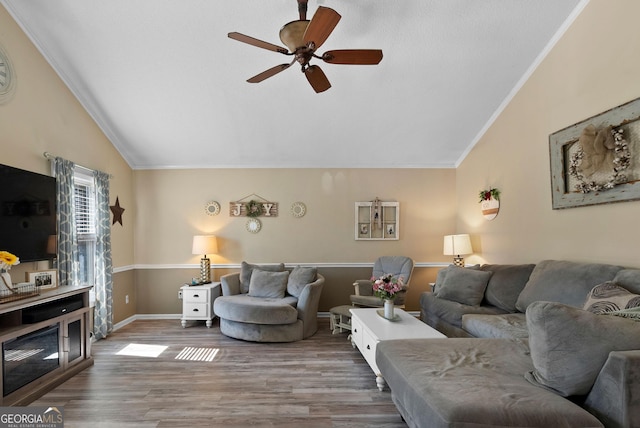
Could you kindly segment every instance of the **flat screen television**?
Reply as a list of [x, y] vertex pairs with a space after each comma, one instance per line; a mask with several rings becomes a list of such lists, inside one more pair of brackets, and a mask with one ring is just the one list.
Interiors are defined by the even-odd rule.
[[36, 173], [5, 165], [0, 164], [0, 250], [8, 251], [17, 256], [21, 262], [50, 260], [56, 257], [53, 250], [48, 248], [49, 236], [56, 236], [56, 181], [54, 177]]

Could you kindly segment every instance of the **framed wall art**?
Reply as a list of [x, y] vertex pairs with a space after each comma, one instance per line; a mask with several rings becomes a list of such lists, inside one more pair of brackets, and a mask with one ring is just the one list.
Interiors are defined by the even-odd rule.
[[370, 202], [355, 202], [355, 240], [399, 240], [399, 202], [383, 202], [378, 199]]
[[26, 272], [26, 282], [35, 284], [36, 289], [48, 289], [57, 287], [57, 270], [53, 269], [52, 270], [32, 271]]
[[549, 138], [552, 197], [552, 209], [559, 209], [640, 199], [640, 98], [587, 119], [551, 134]]

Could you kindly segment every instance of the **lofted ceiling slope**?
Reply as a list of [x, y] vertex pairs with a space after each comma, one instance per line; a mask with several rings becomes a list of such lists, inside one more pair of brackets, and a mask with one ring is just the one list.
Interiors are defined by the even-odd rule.
[[456, 167], [548, 49], [582, 9], [587, 0], [359, 0], [309, 0], [308, 20], [319, 6], [331, 7], [343, 16], [319, 52], [335, 49], [383, 49], [384, 56], [380, 65], [330, 65], [316, 59], [333, 86], [327, 91], [316, 95], [296, 65], [260, 83], [250, 84], [245, 80], [275, 65], [290, 61], [288, 57], [229, 39], [227, 33], [235, 31], [278, 45], [281, 25], [298, 18], [297, 0], [0, 0], [133, 169], [180, 168], [305, 168], [357, 168], [372, 167], [409, 168]]

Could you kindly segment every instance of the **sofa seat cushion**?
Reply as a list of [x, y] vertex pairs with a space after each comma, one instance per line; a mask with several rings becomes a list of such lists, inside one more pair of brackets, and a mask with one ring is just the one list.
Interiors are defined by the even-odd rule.
[[583, 395], [588, 394], [611, 351], [640, 350], [640, 323], [626, 318], [596, 314], [580, 309], [554, 302], [533, 302], [527, 310], [526, 315], [529, 332], [529, 341], [532, 361], [535, 369], [526, 374], [526, 378], [533, 384], [552, 389], [562, 396]]
[[462, 316], [462, 328], [475, 337], [482, 338], [527, 339], [528, 333], [525, 314], [519, 313], [511, 313], [513, 314], [493, 315], [468, 314]]
[[409, 427], [475, 427], [602, 427], [601, 423], [590, 413], [568, 400], [562, 399], [552, 392], [535, 386], [525, 380], [523, 374], [533, 368], [526, 344], [518, 340], [496, 339], [472, 339], [423, 339], [382, 341], [376, 347], [376, 363], [391, 391], [393, 399]]
[[214, 302], [214, 312], [220, 318], [238, 322], [262, 324], [291, 324], [296, 322], [298, 317], [298, 312], [296, 308], [298, 299], [292, 296], [287, 296], [281, 299], [254, 297], [244, 294], [225, 296], [218, 297]]
[[[487, 305], [475, 306], [465, 305], [457, 302], [444, 299], [438, 297], [434, 294], [429, 292], [422, 292], [420, 299], [420, 304], [423, 311], [429, 319], [439, 318], [456, 327], [462, 327], [462, 318], [464, 314], [503, 314], [507, 312], [497, 307]], [[431, 325], [428, 320], [424, 320], [427, 324]]]
[[517, 299], [516, 308], [523, 314], [531, 303], [537, 301], [547, 301], [558, 302], [578, 308], [582, 308], [591, 289], [597, 285], [607, 281], [611, 281], [623, 267], [604, 264], [571, 262], [567, 261], [546, 260], [536, 264], [527, 283]]

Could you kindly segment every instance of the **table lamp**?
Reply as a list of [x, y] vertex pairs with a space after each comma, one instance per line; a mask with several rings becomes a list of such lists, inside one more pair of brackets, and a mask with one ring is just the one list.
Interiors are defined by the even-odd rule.
[[216, 236], [211, 235], [198, 235], [193, 237], [192, 254], [203, 254], [203, 258], [201, 258], [200, 271], [200, 283], [205, 284], [211, 282], [210, 265], [210, 260], [207, 256], [207, 254], [214, 254], [218, 252]]
[[464, 267], [464, 258], [459, 256], [473, 253], [469, 234], [460, 234], [456, 235], [450, 235], [444, 236], [444, 248], [443, 255], [455, 255], [453, 264], [456, 266]]

